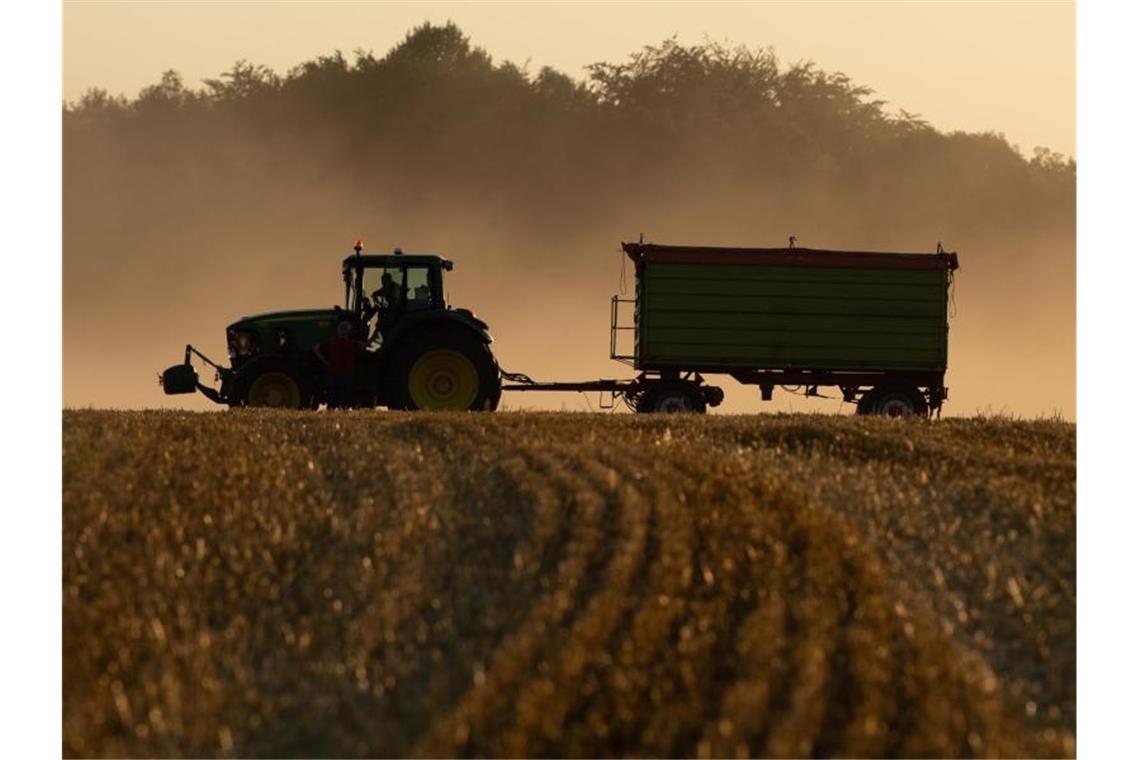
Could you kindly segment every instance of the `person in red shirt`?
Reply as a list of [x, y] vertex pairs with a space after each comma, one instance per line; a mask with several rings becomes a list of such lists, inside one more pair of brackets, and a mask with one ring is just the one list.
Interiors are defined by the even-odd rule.
[[353, 338], [353, 325], [347, 321], [340, 321], [337, 327], [337, 335], [315, 346], [314, 353], [327, 368], [328, 407], [332, 409], [341, 408], [351, 408], [353, 404], [355, 367], [361, 347], [360, 343]]

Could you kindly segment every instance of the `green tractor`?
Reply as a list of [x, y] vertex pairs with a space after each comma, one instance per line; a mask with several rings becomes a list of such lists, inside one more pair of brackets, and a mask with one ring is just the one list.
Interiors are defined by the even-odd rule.
[[[452, 262], [437, 255], [405, 255], [398, 249], [391, 255], [362, 254], [360, 243], [342, 265], [345, 293], [344, 307], [270, 312], [242, 318], [226, 329], [230, 366], [219, 365], [188, 344], [183, 362], [166, 370], [159, 379], [166, 394], [202, 393], [214, 402], [231, 406], [315, 409], [328, 400], [325, 369], [314, 353], [314, 348], [337, 333], [338, 324], [348, 321], [356, 338], [364, 345], [355, 369], [355, 406], [411, 410], [495, 410], [501, 397], [500, 370], [490, 348], [492, 340], [486, 325], [469, 310], [449, 307], [444, 298], [443, 273], [452, 270]], [[214, 368], [219, 388], [201, 383], [191, 360], [195, 355]]]

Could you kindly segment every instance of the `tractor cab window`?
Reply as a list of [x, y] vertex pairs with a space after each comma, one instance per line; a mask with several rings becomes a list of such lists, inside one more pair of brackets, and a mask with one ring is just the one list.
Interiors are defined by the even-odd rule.
[[429, 270], [425, 267], [406, 268], [407, 275], [406, 284], [406, 306], [409, 311], [427, 309], [431, 307], [430, 298]]
[[365, 305], [379, 306], [380, 304], [375, 302], [382, 300], [382, 277], [386, 272], [390, 274], [395, 271], [377, 267], [369, 267], [364, 269], [362, 274], [361, 291], [363, 296], [366, 300]]
[[[421, 266], [400, 266], [383, 268], [375, 267], [364, 269], [362, 293], [371, 301], [374, 308], [384, 307], [402, 310], [414, 310], [431, 308], [431, 293], [429, 268]], [[386, 273], [391, 279], [391, 284], [386, 286], [384, 277]]]
[[432, 308], [432, 283], [430, 266], [406, 266], [367, 267], [362, 270], [361, 291], [362, 297], [359, 312], [369, 335], [384, 335], [389, 327], [405, 312]]

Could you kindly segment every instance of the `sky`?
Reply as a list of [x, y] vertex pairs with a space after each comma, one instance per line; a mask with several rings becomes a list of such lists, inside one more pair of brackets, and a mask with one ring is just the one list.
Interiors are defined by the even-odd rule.
[[685, 44], [711, 40], [773, 49], [783, 63], [812, 60], [825, 70], [844, 72], [856, 83], [871, 87], [890, 107], [919, 115], [941, 130], [1000, 131], [1027, 156], [1039, 145], [1075, 157], [1076, 44], [1074, 2], [961, 2], [645, 3], [265, 2], [70, 2], [64, 2], [64, 99], [73, 101], [91, 86], [132, 97], [170, 68], [179, 72], [191, 87], [219, 74], [241, 58], [283, 72], [318, 55], [364, 49], [382, 56], [418, 23], [454, 21], [497, 61], [510, 60], [534, 73], [546, 65], [581, 78], [590, 62], [618, 62], [642, 47], [675, 36]]

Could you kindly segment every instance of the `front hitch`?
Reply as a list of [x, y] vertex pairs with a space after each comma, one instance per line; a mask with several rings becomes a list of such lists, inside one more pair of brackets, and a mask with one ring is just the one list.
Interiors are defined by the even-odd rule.
[[199, 380], [198, 374], [191, 362], [191, 356], [196, 355], [208, 364], [216, 369], [220, 376], [230, 371], [220, 366], [188, 343], [185, 352], [184, 362], [170, 367], [159, 376], [159, 383], [167, 395], [187, 394], [199, 391], [209, 399], [217, 403], [227, 403], [218, 390], [212, 387], [202, 384]]

